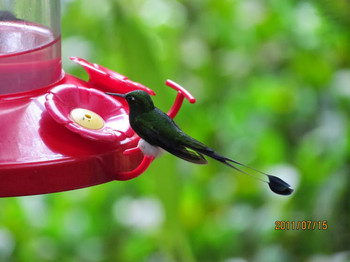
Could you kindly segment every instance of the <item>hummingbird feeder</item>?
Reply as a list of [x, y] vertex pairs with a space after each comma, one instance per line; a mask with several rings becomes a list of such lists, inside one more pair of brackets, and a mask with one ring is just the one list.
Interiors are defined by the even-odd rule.
[[[20, 0], [14, 1], [0, 0], [0, 117], [1, 121], [0, 136], [0, 197], [20, 196], [51, 193], [93, 186], [115, 180], [127, 180], [137, 177], [145, 171], [153, 160], [151, 156], [144, 156], [137, 143], [140, 139], [130, 127], [128, 117], [129, 108], [125, 102], [108, 96], [104, 92], [126, 93], [139, 88], [155, 96], [152, 90], [120, 74], [101, 66], [76, 57], [70, 59], [83, 67], [89, 75], [89, 80], [85, 81], [64, 72], [61, 65], [60, 0], [38, 0], [34, 1]], [[174, 118], [186, 97], [192, 104], [196, 100], [189, 92], [171, 80], [167, 80], [165, 84], [177, 91], [176, 99], [168, 114]]]

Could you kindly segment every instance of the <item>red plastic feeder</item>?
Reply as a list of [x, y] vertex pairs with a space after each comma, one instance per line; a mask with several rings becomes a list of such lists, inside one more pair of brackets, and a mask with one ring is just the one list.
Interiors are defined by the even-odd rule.
[[[138, 146], [139, 138], [130, 127], [128, 119], [128, 108], [126, 102], [107, 96], [105, 92], [126, 93], [139, 88], [154, 96], [152, 90], [102, 66], [75, 57], [71, 59], [85, 68], [89, 75], [88, 82], [64, 73], [61, 68], [59, 15], [59, 1], [49, 1], [50, 5], [40, 5], [38, 0], [38, 5], [29, 12], [27, 8], [13, 12], [11, 4], [6, 11], [0, 11], [0, 42], [5, 44], [0, 45], [0, 117], [3, 123], [0, 132], [0, 197], [18, 196], [50, 193], [87, 187], [115, 180], [126, 180], [134, 178], [144, 172], [152, 161], [152, 157], [144, 156]], [[185, 97], [192, 103], [196, 102], [194, 97], [179, 85], [169, 80], [165, 83], [177, 91], [177, 96], [174, 104], [168, 114], [173, 118], [177, 113]], [[31, 14], [42, 12], [43, 17], [32, 21]], [[8, 1], [2, 1], [4, 7]], [[49, 22], [44, 20], [50, 16]]]

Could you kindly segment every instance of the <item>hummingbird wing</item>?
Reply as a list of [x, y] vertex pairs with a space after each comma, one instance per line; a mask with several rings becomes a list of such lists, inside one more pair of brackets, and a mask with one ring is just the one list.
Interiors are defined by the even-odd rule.
[[176, 144], [172, 143], [160, 136], [158, 138], [158, 143], [160, 147], [172, 154], [182, 159], [193, 163], [200, 164], [206, 164], [208, 163], [206, 159], [205, 159], [203, 155], [195, 151], [190, 150], [184, 146], [180, 144]]
[[207, 164], [207, 161], [202, 154], [194, 150], [190, 150], [185, 146], [183, 144], [179, 138], [183, 133], [181, 130], [171, 118], [164, 113], [158, 110], [156, 112], [158, 116], [161, 115], [162, 117], [156, 117], [152, 114], [144, 114], [136, 119], [135, 117], [132, 127], [137, 134], [143, 139], [153, 146], [157, 146], [182, 159], [196, 164]]
[[[142, 138], [152, 145], [158, 146], [170, 153], [184, 160], [197, 164], [206, 164], [208, 163], [206, 159], [205, 159], [203, 155], [195, 151], [191, 151], [189, 150], [184, 146], [180, 144], [177, 144], [161, 135], [159, 133], [157, 129], [146, 129], [148, 130], [144, 132], [144, 136]], [[153, 137], [150, 139], [148, 138]]]

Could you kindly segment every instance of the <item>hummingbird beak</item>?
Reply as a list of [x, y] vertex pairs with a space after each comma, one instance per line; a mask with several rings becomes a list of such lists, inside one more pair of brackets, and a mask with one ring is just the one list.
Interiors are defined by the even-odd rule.
[[106, 92], [106, 94], [114, 96], [119, 96], [117, 97], [125, 98], [125, 94], [114, 93]]

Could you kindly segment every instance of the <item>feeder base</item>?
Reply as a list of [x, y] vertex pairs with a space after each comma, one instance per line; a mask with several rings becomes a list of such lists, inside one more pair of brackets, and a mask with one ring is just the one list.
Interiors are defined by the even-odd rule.
[[[58, 123], [50, 116], [45, 107], [45, 97], [47, 93], [53, 86], [43, 88], [24, 93], [0, 96], [0, 117], [2, 124], [0, 131], [0, 197], [32, 195], [50, 193], [70, 190], [92, 186], [118, 179], [118, 173], [124, 174], [133, 170], [139, 166], [143, 159], [142, 152], [130, 155], [123, 154], [124, 151], [137, 146], [138, 138], [136, 134], [118, 143], [111, 143], [89, 140], [69, 130], [64, 126]], [[91, 84], [67, 74], [56, 86], [62, 84], [71, 84], [91, 88]]]

